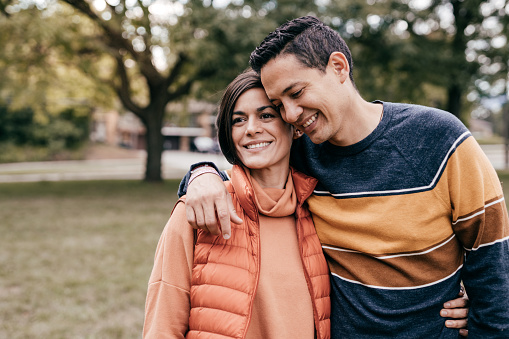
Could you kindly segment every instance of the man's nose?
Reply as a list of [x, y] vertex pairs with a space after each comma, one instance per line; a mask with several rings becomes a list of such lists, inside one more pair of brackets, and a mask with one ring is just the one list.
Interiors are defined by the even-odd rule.
[[303, 109], [298, 105], [290, 102], [291, 103], [284, 103], [284, 104], [280, 111], [281, 115], [285, 121], [289, 123], [293, 123], [297, 122], [299, 118], [302, 114], [303, 113]]

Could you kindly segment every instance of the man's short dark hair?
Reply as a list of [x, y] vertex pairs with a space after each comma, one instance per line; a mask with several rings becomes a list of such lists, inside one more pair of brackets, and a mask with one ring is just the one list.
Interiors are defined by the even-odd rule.
[[279, 27], [268, 35], [256, 49], [251, 53], [250, 62], [252, 69], [259, 73], [265, 64], [279, 55], [292, 54], [305, 66], [318, 69], [324, 73], [330, 56], [334, 52], [340, 52], [344, 54], [348, 61], [350, 68], [349, 76], [355, 87], [353, 76], [353, 62], [349, 48], [338, 32], [329, 27], [313, 16], [304, 16], [287, 22]]

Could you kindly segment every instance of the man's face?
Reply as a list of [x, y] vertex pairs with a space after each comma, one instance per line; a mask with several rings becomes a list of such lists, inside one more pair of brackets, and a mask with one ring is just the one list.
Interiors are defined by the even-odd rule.
[[331, 65], [327, 67], [325, 74], [317, 69], [304, 66], [292, 55], [283, 55], [270, 60], [261, 70], [261, 80], [270, 101], [279, 109], [284, 120], [293, 125], [299, 130], [308, 135], [312, 142], [318, 144], [329, 140], [332, 144], [342, 145], [341, 129], [344, 116], [342, 107], [347, 99], [348, 95], [340, 92], [344, 82]]

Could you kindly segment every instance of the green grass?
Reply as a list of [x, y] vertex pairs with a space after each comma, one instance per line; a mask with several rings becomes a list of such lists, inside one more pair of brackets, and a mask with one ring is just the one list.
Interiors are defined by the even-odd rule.
[[135, 181], [97, 181], [93, 182], [55, 182], [0, 184], [0, 338], [140, 338], [143, 324], [145, 295], [149, 276], [158, 239], [176, 200], [177, 181], [168, 181], [163, 184], [151, 184]]
[[[177, 181], [167, 181], [162, 184], [151, 184], [135, 181], [93, 181], [89, 182], [53, 182], [0, 184], [0, 338], [46, 338], [50, 339], [93, 338], [140, 338], [143, 324], [146, 288], [158, 239], [176, 200]], [[506, 189], [505, 195], [509, 197], [509, 172], [500, 172], [499, 176]]]

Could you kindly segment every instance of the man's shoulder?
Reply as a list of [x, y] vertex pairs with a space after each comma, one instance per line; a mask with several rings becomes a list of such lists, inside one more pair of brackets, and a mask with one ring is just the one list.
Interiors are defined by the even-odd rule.
[[403, 124], [404, 125], [408, 125], [414, 128], [429, 130], [430, 129], [449, 129], [461, 131], [467, 130], [462, 122], [455, 116], [451, 113], [437, 108], [420, 105], [404, 103], [396, 103], [384, 102], [384, 109], [391, 117], [395, 125]]
[[457, 144], [460, 139], [465, 139], [469, 132], [465, 125], [454, 115], [443, 110], [431, 107], [411, 104], [391, 103], [384, 103], [384, 109], [386, 109], [389, 116], [389, 122], [384, 137], [394, 144], [400, 145], [405, 145], [414, 152], [416, 148], [418, 149], [422, 148], [422, 144], [434, 145], [434, 147], [442, 147], [448, 150], [453, 144]]

